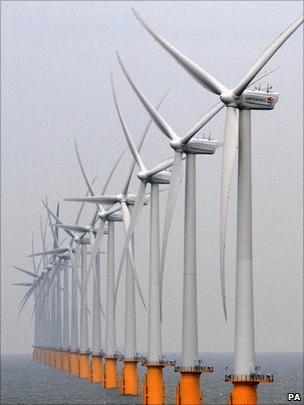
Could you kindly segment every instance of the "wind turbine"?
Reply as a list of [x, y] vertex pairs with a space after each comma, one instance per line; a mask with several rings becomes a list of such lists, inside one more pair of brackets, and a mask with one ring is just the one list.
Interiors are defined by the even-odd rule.
[[[62, 317], [61, 310], [62, 312], [61, 297], [61, 285], [60, 278], [58, 278], [58, 274], [60, 274], [62, 263], [61, 255], [67, 250], [63, 248], [58, 248], [40, 253], [36, 253], [30, 256], [36, 256], [52, 254], [54, 256], [56, 255], [55, 259], [52, 264], [47, 265], [47, 271], [40, 276], [42, 277], [36, 280], [40, 281], [43, 279], [44, 283], [41, 285], [36, 298], [34, 309], [39, 311], [39, 302], [41, 304], [41, 298], [46, 299], [49, 291], [51, 295], [51, 320], [52, 324], [51, 329], [52, 336], [51, 343], [51, 362], [53, 367], [60, 368], [62, 367], [61, 344], [62, 346]], [[24, 297], [28, 299], [30, 295], [34, 292], [38, 286], [35, 284], [29, 292], [29, 296]], [[47, 290], [43, 295], [43, 286], [48, 283]], [[52, 272], [52, 276], [49, 280], [48, 278], [49, 273]], [[23, 305], [27, 301], [23, 301]]]
[[[30, 296], [34, 293], [34, 302], [35, 302], [33, 310], [35, 326], [34, 327], [34, 342], [33, 359], [41, 362], [44, 364], [50, 365], [51, 360], [50, 357], [50, 350], [51, 344], [47, 344], [51, 342], [49, 335], [51, 331], [49, 314], [49, 299], [48, 295], [49, 287], [46, 291], [46, 284], [48, 280], [48, 275], [50, 271], [56, 269], [57, 265], [54, 261], [54, 255], [52, 258], [53, 264], [47, 262], [44, 255], [42, 256], [38, 266], [35, 265], [34, 242], [32, 236], [32, 258], [34, 271], [37, 277], [34, 280], [30, 288], [21, 301], [20, 305], [19, 316]], [[48, 221], [47, 219], [44, 230], [42, 224], [42, 218], [40, 222], [41, 235], [44, 252], [47, 250], [45, 240]], [[43, 263], [45, 270], [38, 276], [39, 269], [42, 263]], [[52, 281], [54, 281], [55, 274], [52, 277]], [[59, 252], [57, 248], [55, 252]], [[19, 268], [17, 269], [24, 270]]]
[[[33, 360], [43, 362], [43, 357], [40, 351], [40, 344], [38, 336], [38, 327], [39, 329], [37, 313], [35, 311], [34, 318], [34, 334], [33, 355]], [[28, 287], [32, 287], [35, 279], [39, 278], [35, 267], [35, 272], [32, 272], [14, 265], [12, 267], [16, 270], [25, 274], [33, 278], [33, 282], [31, 283], [27, 282], [15, 283], [12, 285], [19, 286]], [[35, 301], [36, 300], [36, 296], [34, 296]]]
[[[143, 179], [138, 191], [134, 206], [131, 213], [134, 222], [134, 215], [137, 219], [145, 202], [145, 191], [147, 183], [151, 183], [151, 213], [152, 217], [151, 221], [157, 226], [153, 228], [156, 233], [151, 240], [153, 240], [153, 245], [151, 248], [151, 261], [149, 303], [148, 315], [149, 319], [149, 342], [151, 342], [152, 352], [157, 362], [160, 358], [160, 343], [161, 339], [160, 326], [157, 322], [159, 316], [158, 305], [159, 307], [158, 290], [158, 259], [154, 259], [158, 252], [159, 226], [158, 205], [159, 184], [169, 184], [169, 179], [170, 173], [165, 171], [158, 165], [154, 175], [148, 175], [148, 171], [145, 169], [145, 179]], [[134, 292], [130, 295], [130, 288], [134, 288], [134, 282], [132, 283], [133, 276], [131, 270], [130, 254], [126, 256], [126, 305], [125, 328], [125, 350], [124, 367], [122, 373], [122, 381], [121, 392], [125, 395], [135, 394], [138, 390], [137, 385], [136, 365], [138, 358], [134, 357], [135, 351], [134, 337], [132, 346], [132, 313], [127, 308], [134, 299]], [[165, 392], [162, 375], [162, 369], [163, 365], [157, 364], [150, 364], [149, 372], [149, 376], [154, 372], [158, 379], [157, 384], [150, 388], [154, 393], [154, 397], [160, 396], [162, 400]], [[129, 236], [131, 229], [131, 223], [129, 223], [126, 232], [125, 252], [123, 251], [122, 258], [120, 262], [115, 294], [115, 303], [117, 299], [118, 287], [125, 254], [128, 248], [132, 235]], [[135, 161], [138, 163], [139, 152], [142, 145], [142, 140], [137, 147], [131, 139], [127, 137], [127, 143], [132, 145], [130, 149]], [[127, 130], [117, 103], [114, 87], [113, 78], [111, 78], [112, 91], [115, 105], [124, 134]], [[165, 162], [165, 169], [172, 164], [172, 160]], [[156, 392], [154, 388], [159, 390], [161, 392]], [[162, 99], [157, 108], [161, 105]], [[133, 247], [133, 239], [131, 243]], [[135, 225], [132, 225], [133, 230]]]
[[[97, 203], [99, 207], [99, 215], [101, 223], [97, 233], [95, 243], [92, 249], [91, 259], [89, 267], [89, 272], [93, 266], [94, 260], [102, 240], [102, 235], [100, 231], [104, 226], [106, 219], [108, 222], [108, 227], [109, 231], [108, 238], [107, 284], [106, 346], [105, 356], [104, 379], [103, 383], [105, 388], [112, 388], [116, 387], [117, 381], [116, 361], [117, 361], [115, 337], [116, 336], [115, 327], [114, 292], [115, 283], [114, 262], [114, 234], [114, 221], [122, 221], [126, 232], [131, 218], [129, 211], [135, 202], [136, 195], [128, 193], [129, 186], [135, 163], [132, 162], [125, 185], [121, 194], [114, 196], [104, 196], [109, 180], [108, 180], [100, 196], [96, 196], [92, 188], [91, 191], [92, 197], [87, 198], [67, 199], [66, 200], [89, 202]], [[126, 293], [126, 298], [130, 305], [126, 305], [126, 319], [130, 320], [125, 325], [126, 357], [124, 361], [124, 365], [121, 388], [122, 393], [128, 395], [138, 395], [138, 389], [137, 364], [138, 360], [136, 356], [136, 322], [135, 299], [134, 281], [136, 282], [138, 290], [144, 306], [144, 302], [135, 270], [132, 250], [129, 254], [127, 267], [130, 263], [134, 274], [130, 275], [130, 266], [127, 270]], [[101, 204], [105, 202], [121, 208], [123, 214], [106, 214]], [[87, 185], [88, 181], [80, 157], [77, 144], [75, 144], [78, 159], [82, 173]], [[150, 120], [145, 129], [140, 140], [138, 147], [140, 149], [153, 120]], [[160, 106], [166, 96], [167, 92], [159, 102], [158, 107]]]
[[139, 21], [161, 46], [196, 80], [206, 89], [220, 96], [221, 101], [227, 108], [225, 128], [224, 147], [222, 173], [222, 186], [220, 228], [220, 260], [222, 296], [225, 317], [226, 319], [225, 280], [225, 245], [227, 214], [229, 196], [232, 176], [237, 154], [239, 162], [238, 171], [238, 200], [236, 289], [235, 344], [235, 357], [234, 374], [225, 379], [232, 382], [234, 386], [230, 398], [232, 404], [255, 404], [257, 400], [257, 386], [259, 382], [268, 382], [272, 380], [262, 375], [257, 375], [255, 365], [254, 330], [253, 282], [252, 265], [252, 235], [251, 226], [252, 222], [251, 207], [251, 146], [250, 135], [251, 131], [250, 110], [272, 110], [278, 100], [278, 94], [265, 92], [254, 96], [246, 89], [263, 67], [283, 44], [303, 23], [303, 15], [298, 18], [269, 45], [255, 62], [240, 82], [234, 88], [229, 89], [176, 49], [150, 27], [135, 10], [133, 10], [136, 17]]
[[[68, 233], [71, 238], [69, 246], [62, 250], [62, 254], [66, 255], [69, 253], [70, 260], [72, 265], [71, 294], [71, 311], [70, 334], [70, 344], [68, 350], [69, 356], [68, 367], [68, 371], [75, 376], [79, 376], [79, 364], [78, 341], [78, 301], [77, 294], [78, 274], [79, 262], [80, 254], [78, 245], [76, 243], [76, 247], [74, 257], [71, 253], [73, 252], [72, 245], [76, 238], [76, 235], [70, 230], [65, 230], [65, 232]], [[62, 223], [56, 215], [51, 211], [46, 202], [42, 201], [42, 202], [49, 215], [51, 215], [55, 220], [58, 227]], [[64, 306], [64, 312], [67, 314], [63, 317], [68, 325], [68, 317], [67, 313], [69, 310], [68, 306]], [[63, 294], [68, 296], [68, 286], [66, 283], [66, 287]], [[82, 207], [79, 212], [76, 221], [77, 225], [82, 209]], [[64, 329], [66, 330], [67, 325], [64, 325]], [[65, 302], [68, 299], [64, 298]]]
[[[148, 319], [148, 348], [147, 371], [143, 388], [143, 402], [156, 405], [165, 403], [166, 396], [162, 370], [164, 365], [161, 359], [161, 333], [160, 310], [160, 290], [159, 267], [159, 184], [169, 184], [170, 180], [170, 172], [163, 170], [173, 164], [171, 159], [169, 165], [167, 160], [164, 168], [160, 165], [150, 171], [148, 171], [139, 155], [139, 151], [128, 132], [127, 128], [120, 111], [117, 102], [113, 81], [112, 82], [112, 89], [115, 105], [123, 131], [133, 156], [141, 171], [139, 178], [140, 184], [134, 208], [132, 213], [131, 222], [127, 231], [125, 246], [129, 246], [129, 240], [132, 236], [135, 224], [143, 206], [145, 195], [146, 185], [151, 183], [150, 216], [150, 247], [149, 296]], [[120, 267], [121, 268], [125, 252], [123, 251]], [[117, 291], [119, 279], [117, 280], [116, 295], [117, 297]]]
[[[98, 229], [94, 245], [91, 252], [91, 257], [89, 267], [89, 273], [94, 266], [94, 262], [102, 240], [105, 221], [108, 221], [108, 246], [107, 269], [107, 292], [106, 337], [106, 351], [104, 371], [104, 381], [103, 381], [105, 388], [111, 388], [116, 387], [117, 382], [116, 371], [116, 364], [117, 358], [115, 346], [115, 334], [114, 299], [114, 282], [115, 278], [114, 267], [114, 222], [126, 221], [127, 212], [122, 216], [114, 211], [121, 208], [121, 203], [117, 204], [118, 201], [106, 201], [113, 204], [111, 209], [106, 211], [101, 204], [101, 201], [97, 201], [95, 197], [86, 197], [88, 198], [65, 199], [69, 201], [76, 201], [87, 202], [91, 198], [95, 198], [95, 200], [90, 202], [98, 203], [98, 216], [100, 219], [100, 225]], [[86, 175], [81, 162], [78, 150], [76, 147], [79, 163], [86, 183], [88, 183]], [[93, 196], [96, 195], [91, 187], [90, 191]], [[104, 193], [109, 181], [107, 181], [103, 191]], [[127, 183], [129, 184], [130, 179], [129, 177]], [[87, 282], [89, 274], [88, 273], [86, 280]]]
[[[73, 341], [73, 347], [71, 347], [71, 354], [77, 353], [71, 357], [71, 370], [73, 374], [77, 374], [81, 378], [90, 378], [90, 368], [88, 348], [88, 320], [87, 297], [87, 288], [86, 277], [87, 267], [86, 262], [87, 250], [86, 248], [90, 241], [86, 236], [91, 230], [91, 226], [84, 227], [77, 225], [64, 225], [56, 216], [56, 228], [62, 228], [72, 236], [69, 249], [73, 242], [76, 244], [75, 259], [73, 263], [72, 284], [72, 322], [73, 334], [78, 328], [78, 324], [77, 317], [78, 313], [77, 306], [77, 287], [79, 262], [81, 258], [81, 279], [80, 288], [81, 292], [80, 311], [80, 353], [78, 354], [77, 342]], [[68, 306], [64, 308], [64, 312], [68, 312]], [[78, 330], [73, 338], [77, 337]], [[68, 293], [68, 288], [65, 289], [66, 293]], [[52, 213], [49, 209], [48, 213]], [[68, 320], [68, 316], [66, 316], [66, 320]]]
[[[179, 137], [134, 84], [118, 55], [119, 63], [128, 81], [140, 100], [162, 132], [171, 140], [170, 145], [175, 151], [166, 212], [163, 242], [162, 265], [164, 265], [164, 259], [172, 216], [177, 197], [182, 174], [182, 156], [186, 155], [185, 201], [184, 226], [184, 271], [183, 294], [183, 316], [182, 339], [182, 365], [175, 369], [181, 372], [181, 379], [177, 389], [177, 400], [183, 404], [189, 403], [194, 404], [199, 403], [201, 396], [199, 379], [202, 372], [209, 372], [214, 370], [210, 367], [202, 366], [198, 353], [197, 310], [196, 262], [196, 211], [195, 158], [196, 154], [214, 154], [220, 144], [217, 140], [191, 139], [198, 130], [197, 124], [194, 131], [188, 133], [185, 138]], [[213, 108], [203, 116], [199, 123], [200, 128], [206, 124], [215, 113]], [[163, 269], [161, 269], [159, 278], [162, 280]], [[215, 110], [220, 111], [217, 106]]]
[[[105, 388], [114, 388], [117, 384], [117, 377], [116, 364], [117, 360], [116, 349], [116, 341], [114, 303], [114, 289], [115, 285], [114, 258], [114, 223], [117, 222], [128, 221], [126, 217], [126, 212], [124, 212], [124, 216], [109, 211], [105, 211], [99, 214], [101, 222], [91, 254], [91, 262], [88, 269], [91, 269], [96, 256], [97, 251], [101, 243], [105, 221], [109, 222], [108, 223], [107, 272], [107, 298], [106, 321], [106, 341], [105, 356], [104, 379], [103, 383]], [[93, 197], [75, 198], [64, 199], [70, 201], [92, 202], [100, 204], [104, 202], [102, 196]], [[124, 204], [126, 202], [120, 201], [119, 197], [114, 201], [111, 199], [106, 201], [109, 203], [114, 203], [113, 207], [117, 208], [117, 202]], [[125, 222], [126, 226], [129, 222]]]
[[[116, 363], [117, 359], [114, 348], [115, 346], [115, 321], [111, 310], [111, 306], [108, 302], [111, 298], [112, 284], [114, 285], [114, 280], [112, 280], [114, 269], [114, 222], [122, 221], [122, 218], [117, 213], [109, 212], [110, 213], [104, 212], [98, 216], [101, 218], [101, 224], [97, 232], [95, 243], [91, 250], [91, 255], [90, 262], [95, 261], [96, 255], [99, 248], [99, 244], [97, 250], [96, 241], [101, 241], [104, 233], [105, 220], [108, 222], [108, 246], [107, 253], [108, 251], [107, 268], [107, 302], [106, 325], [106, 352], [111, 353], [106, 358], [106, 370], [108, 370], [108, 382], [109, 380], [109, 374], [112, 376], [110, 384], [116, 384]], [[84, 287], [87, 283], [88, 279], [88, 274], [82, 280]], [[89, 269], [92, 268], [93, 264], [89, 264]], [[72, 199], [64, 199], [70, 201], [75, 201]], [[83, 201], [85, 197], [80, 200]], [[75, 200], [79, 201], [79, 199], [75, 199]]]
[[[54, 338], [55, 329], [57, 331], [56, 324], [60, 323], [59, 329], [62, 328], [62, 335], [57, 332], [57, 343], [58, 337], [62, 336], [62, 350], [58, 353], [61, 357], [61, 362], [59, 362], [58, 355], [54, 350], [49, 351], [49, 363], [55, 367], [57, 357], [57, 367], [74, 374], [79, 375], [79, 364], [78, 355], [72, 350], [78, 351], [78, 320], [77, 297], [78, 269], [79, 250], [76, 246], [75, 258], [76, 257], [75, 263], [73, 262], [72, 253], [73, 252], [72, 245], [76, 238], [73, 232], [65, 229], [65, 231], [71, 238], [69, 245], [63, 248], [57, 248], [58, 240], [58, 232], [61, 222], [58, 217], [59, 211], [55, 214], [49, 209], [47, 201], [42, 202], [47, 211], [49, 223], [50, 223], [54, 240], [54, 250], [47, 251], [45, 245], [45, 234], [43, 235], [42, 226], [41, 231], [44, 251], [33, 256], [42, 255], [43, 259], [48, 254], [57, 255], [61, 268], [64, 272], [63, 302], [62, 311], [62, 316], [60, 311], [61, 305], [61, 286], [57, 288], [57, 317], [55, 313], [55, 291], [52, 291], [50, 309], [49, 308], [52, 326], [49, 335], [53, 335], [53, 338], [49, 337], [51, 343]], [[72, 267], [72, 300], [71, 321], [70, 323], [69, 296], [69, 286], [68, 263], [71, 259]], [[82, 205], [77, 215], [76, 226], [80, 218], [83, 207]], [[54, 232], [51, 220], [51, 216], [56, 220], [56, 228]], [[62, 326], [60, 320], [63, 316]], [[92, 183], [96, 181], [96, 176]], [[71, 328], [71, 335], [69, 332]]]

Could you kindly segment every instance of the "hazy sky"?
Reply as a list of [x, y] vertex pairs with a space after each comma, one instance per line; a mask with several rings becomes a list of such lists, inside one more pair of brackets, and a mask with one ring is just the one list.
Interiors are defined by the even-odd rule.
[[[18, 304], [26, 290], [11, 285], [15, 282], [28, 281], [28, 277], [11, 269], [13, 264], [31, 270], [31, 239], [34, 232], [36, 250], [41, 250], [39, 225], [41, 214], [45, 220], [45, 212], [40, 201], [46, 193], [53, 209], [57, 200], [61, 201], [61, 218], [68, 223], [73, 223], [78, 209], [77, 203], [63, 202], [64, 197], [84, 195], [85, 187], [75, 156], [73, 137], [77, 138], [88, 175], [92, 178], [98, 174], [96, 190], [101, 190], [107, 175], [126, 144], [114, 107], [110, 89], [110, 70], [114, 75], [119, 102], [134, 138], [138, 140], [149, 117], [128, 85], [117, 63], [115, 51], [119, 51], [130, 73], [149, 99], [156, 104], [167, 89], [171, 91], [162, 108], [162, 113], [178, 134], [184, 134], [202, 114], [217, 101], [217, 97], [209, 93], [196, 82], [148, 35], [132, 14], [131, 7], [135, 7], [149, 23], [175, 46], [229, 87], [237, 83], [265, 47], [302, 13], [302, 1], [190, 2], [107, 2], [1, 1], [1, 9], [2, 165], [2, 227], [2, 295], [2, 352], [30, 352], [32, 343], [31, 302], [17, 322]], [[281, 95], [273, 112], [253, 112], [253, 158], [253, 233], [256, 345], [257, 351], [302, 351], [303, 292], [302, 287], [302, 214], [303, 31], [301, 27], [267, 64], [268, 69], [281, 66], [268, 80]], [[220, 296], [219, 271], [219, 200], [222, 152], [221, 148], [214, 156], [198, 156], [197, 161], [197, 236], [199, 346], [200, 352], [233, 351], [236, 232], [236, 182], [234, 178], [228, 222], [227, 283], [228, 322], [224, 322]], [[179, 352], [181, 347], [182, 294], [183, 190], [182, 186], [173, 221], [165, 277], [165, 308], [163, 330], [163, 351]], [[147, 208], [136, 230], [136, 258], [140, 280], [147, 300], [148, 294], [148, 226], [149, 212]], [[173, 154], [166, 137], [154, 127], [149, 134], [143, 148], [143, 158], [148, 167]], [[147, 317], [138, 299], [138, 351], [147, 351]], [[120, 164], [109, 187], [109, 192], [118, 193], [123, 188], [130, 159], [129, 153]], [[206, 133], [217, 139], [223, 140], [224, 116], [223, 110], [206, 128]], [[121, 284], [117, 323], [118, 345], [123, 346], [124, 289]], [[91, 218], [95, 207], [89, 206], [80, 222], [85, 225]], [[122, 248], [122, 226], [117, 224], [117, 252]], [[102, 302], [105, 306], [105, 271], [102, 275]], [[165, 211], [166, 193], [161, 194], [161, 215]], [[133, 178], [130, 191], [137, 190], [137, 179]]]

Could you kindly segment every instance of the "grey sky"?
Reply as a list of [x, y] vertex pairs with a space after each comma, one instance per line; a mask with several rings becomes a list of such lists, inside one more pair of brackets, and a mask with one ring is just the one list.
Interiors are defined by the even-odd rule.
[[[302, 12], [302, 1], [261, 2], [197, 2], [74, 2], [2, 1], [1, 41], [2, 95], [2, 270], [2, 352], [30, 352], [32, 342], [31, 303], [17, 322], [18, 303], [25, 292], [22, 288], [13, 287], [11, 283], [28, 280], [10, 267], [14, 264], [31, 269], [31, 237], [34, 232], [36, 250], [41, 249], [39, 230], [40, 215], [46, 216], [40, 200], [47, 193], [52, 206], [64, 197], [84, 195], [85, 188], [75, 156], [73, 138], [77, 138], [88, 174], [91, 178], [98, 174], [96, 190], [100, 190], [115, 160], [126, 145], [114, 107], [110, 89], [110, 70], [114, 75], [120, 105], [134, 138], [140, 137], [148, 117], [121, 73], [114, 52], [118, 50], [130, 73], [149, 99], [155, 104], [168, 88], [170, 93], [162, 108], [163, 115], [178, 133], [183, 134], [217, 99], [198, 84], [176, 64], [144, 30], [132, 15], [131, 6], [135, 7], [151, 25], [174, 45], [226, 85], [231, 86], [238, 81], [265, 47]], [[256, 327], [256, 347], [258, 351], [302, 351], [303, 292], [302, 287], [302, 211], [303, 32], [301, 27], [268, 63], [267, 68], [282, 67], [267, 79], [280, 94], [279, 102], [273, 112], [253, 112], [253, 232]], [[236, 206], [236, 183], [234, 179], [228, 222], [227, 277], [228, 323], [224, 322], [220, 299], [219, 276], [219, 201], [222, 149], [214, 155], [197, 157], [197, 208], [199, 351], [233, 351]], [[165, 277], [165, 311], [163, 329], [163, 351], [180, 351], [181, 333], [183, 217], [183, 189], [182, 185], [172, 227]], [[148, 264], [148, 209], [136, 231], [138, 272], [147, 298]], [[154, 126], [144, 145], [143, 157], [148, 166], [173, 155], [167, 140]], [[130, 159], [128, 154], [120, 165], [109, 187], [110, 193], [119, 193], [123, 185]], [[138, 300], [138, 350], [146, 351], [146, 315]], [[214, 138], [223, 139], [224, 111], [205, 128]], [[124, 290], [121, 285], [117, 329], [119, 346], [123, 345]], [[74, 221], [78, 207], [75, 203], [61, 202], [61, 216], [68, 224]], [[87, 207], [81, 223], [89, 221], [94, 208]], [[117, 251], [122, 243], [122, 229], [117, 225]], [[138, 189], [135, 177], [131, 184], [131, 191]], [[163, 214], [166, 196], [163, 192], [161, 200]]]

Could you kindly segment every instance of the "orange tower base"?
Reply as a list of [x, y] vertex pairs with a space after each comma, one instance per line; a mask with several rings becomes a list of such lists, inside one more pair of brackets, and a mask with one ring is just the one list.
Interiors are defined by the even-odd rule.
[[228, 402], [229, 405], [256, 405], [257, 403], [257, 387], [258, 383], [244, 382], [235, 382], [237, 383], [233, 383], [233, 388], [230, 394]]
[[137, 374], [137, 364], [138, 360], [124, 360], [124, 364], [121, 375], [119, 386], [121, 395], [127, 395], [138, 396], [140, 391], [138, 375]]
[[109, 389], [113, 388], [117, 388], [118, 384], [117, 377], [117, 358], [115, 357], [105, 357], [104, 369], [103, 388]]
[[60, 350], [56, 350], [55, 353], [55, 367], [59, 369], [63, 368], [62, 367], [62, 352]]
[[175, 405], [187, 405], [189, 404], [194, 405], [203, 405], [203, 397], [200, 386], [200, 377], [201, 371], [181, 371], [181, 376], [176, 389], [175, 398]]
[[62, 370], [68, 372], [69, 372], [70, 368], [70, 353], [68, 351], [64, 351], [62, 354]]
[[79, 377], [88, 379], [90, 376], [90, 367], [89, 354], [87, 353], [80, 353], [79, 358]]
[[175, 398], [175, 404], [178, 405], [204, 405], [203, 397], [203, 393], [201, 392], [200, 381], [200, 377], [201, 373], [212, 373], [214, 367], [198, 365], [200, 366], [185, 368], [179, 367], [175, 367], [175, 371], [179, 371], [181, 375], [176, 389]]
[[47, 366], [50, 366], [51, 365], [50, 354], [50, 349], [46, 349], [46, 356], [45, 361]]
[[166, 402], [166, 390], [163, 377], [163, 370], [162, 370], [164, 366], [160, 364], [150, 364], [146, 364], [147, 370], [144, 380], [142, 388], [142, 405], [164, 405]]
[[47, 349], [43, 349], [42, 352], [42, 362], [45, 366], [47, 363]]
[[51, 353], [50, 349], [46, 349], [46, 365], [50, 367], [51, 365]]
[[73, 375], [79, 377], [79, 353], [77, 352], [70, 352], [70, 368], [69, 373]]
[[266, 375], [253, 374], [244, 376], [238, 375], [225, 375], [225, 381], [230, 381], [234, 384], [228, 400], [228, 405], [257, 405], [257, 387], [259, 383], [269, 383], [273, 382], [273, 375], [268, 374]]
[[55, 350], [51, 350], [51, 367], [55, 368], [56, 366], [56, 354]]
[[92, 355], [91, 362], [91, 371], [89, 380], [93, 383], [102, 383], [103, 381], [103, 360], [101, 356], [99, 355]]

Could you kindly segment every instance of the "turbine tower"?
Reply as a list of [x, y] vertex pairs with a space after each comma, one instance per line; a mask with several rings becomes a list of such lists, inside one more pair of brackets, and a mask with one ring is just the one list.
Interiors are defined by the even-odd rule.
[[[152, 118], [161, 130], [171, 141], [170, 145], [175, 151], [166, 211], [163, 239], [163, 249], [161, 257], [161, 265], [164, 266], [166, 249], [173, 212], [178, 194], [182, 173], [182, 159], [184, 153], [186, 157], [185, 203], [184, 223], [185, 227], [184, 234], [184, 267], [183, 300], [182, 355], [182, 365], [175, 369], [181, 373], [181, 380], [177, 387], [176, 400], [179, 404], [201, 403], [200, 376], [201, 372], [212, 372], [214, 368], [201, 365], [198, 352], [197, 312], [196, 262], [196, 217], [195, 154], [214, 154], [220, 143], [214, 140], [191, 139], [199, 129], [205, 125], [220, 108], [216, 107], [207, 112], [184, 138], [179, 137], [134, 84], [119, 57], [120, 65], [129, 83]], [[163, 275], [163, 267], [160, 271], [161, 286]]]
[[[90, 188], [90, 192], [93, 197], [75, 198], [69, 198], [64, 200], [69, 201], [74, 201], [89, 202], [98, 204], [98, 209], [97, 213], [100, 220], [100, 224], [97, 233], [94, 245], [91, 250], [91, 257], [89, 267], [89, 272], [86, 278], [86, 282], [87, 282], [91, 269], [93, 268], [97, 253], [103, 237], [105, 222], [108, 221], [107, 277], [107, 296], [106, 319], [106, 336], [105, 363], [103, 373], [103, 384], [105, 388], [115, 388], [117, 385], [117, 376], [116, 365], [117, 361], [116, 344], [115, 318], [114, 303], [115, 272], [114, 263], [114, 222], [125, 222], [127, 220], [125, 216], [115, 212], [120, 209], [123, 202], [119, 199], [105, 197], [107, 203], [113, 204], [109, 210], [105, 211], [101, 204], [104, 200], [103, 196], [96, 196], [92, 188]], [[83, 175], [86, 182], [88, 185], [88, 181], [82, 165], [78, 151], [77, 152], [78, 158]], [[112, 175], [122, 155], [120, 156], [110, 175]], [[109, 178], [103, 190], [103, 194], [109, 182]]]
[[[149, 271], [149, 295], [148, 318], [148, 353], [146, 362], [144, 364], [147, 368], [143, 388], [143, 404], [147, 404], [160, 405], [166, 403], [166, 393], [162, 370], [166, 363], [163, 359], [161, 345], [161, 289], [159, 264], [160, 260], [159, 200], [159, 184], [169, 184], [170, 180], [170, 172], [165, 170], [173, 164], [173, 159], [169, 159], [159, 164], [150, 171], [146, 168], [139, 154], [139, 152], [128, 130], [122, 115], [119, 109], [115, 92], [113, 81], [112, 82], [112, 89], [114, 101], [123, 131], [130, 149], [137, 164], [140, 170], [138, 176], [140, 183], [130, 223], [128, 229], [120, 263], [119, 274], [122, 267], [124, 257], [127, 252], [127, 247], [131, 240], [135, 226], [141, 213], [144, 202], [146, 188], [147, 184], [151, 184], [150, 213], [150, 248]], [[115, 291], [117, 296], [118, 283]]]
[[[121, 377], [120, 390], [123, 395], [138, 395], [138, 385], [136, 347], [136, 321], [135, 298], [135, 289], [134, 283], [136, 283], [142, 301], [145, 306], [142, 294], [139, 287], [139, 283], [136, 276], [133, 255], [133, 250], [130, 250], [126, 265], [126, 300], [125, 341], [125, 347], [124, 366]], [[111, 310], [112, 304], [112, 280], [114, 273], [110, 269], [112, 265], [111, 255], [108, 256], [107, 291], [106, 344], [106, 357], [104, 379], [104, 386], [107, 388], [113, 388], [116, 383], [116, 363], [117, 357], [112, 347], [115, 342], [115, 326], [113, 326], [115, 321], [115, 303], [114, 306], [114, 317]], [[123, 221], [126, 233], [129, 225], [130, 215], [136, 195], [128, 194], [128, 190], [135, 163], [132, 161], [126, 183], [121, 194], [116, 196], [108, 196], [104, 195], [106, 188], [113, 173], [122, 156], [122, 154], [116, 163], [104, 188], [101, 196], [95, 196], [94, 192], [92, 188], [90, 190], [92, 198], [80, 199], [71, 199], [75, 201], [93, 202], [99, 204], [99, 208], [102, 214], [104, 210], [100, 204], [104, 202], [113, 204], [114, 210], [118, 205], [122, 212], [122, 216], [118, 214], [114, 215], [107, 214], [108, 220]], [[93, 262], [97, 249], [101, 243], [102, 238], [97, 236], [96, 238], [89, 268], [89, 272], [93, 265]], [[141, 137], [138, 148], [140, 150], [153, 120], [150, 120], [147, 125]], [[88, 185], [88, 181], [80, 157], [76, 142], [75, 144], [78, 160], [84, 179]], [[158, 108], [166, 97], [166, 93], [158, 104]], [[112, 242], [110, 238], [110, 247]], [[101, 224], [105, 224], [103, 220]]]
[[232, 176], [237, 153], [239, 152], [238, 196], [237, 255], [236, 288], [235, 339], [235, 357], [234, 374], [225, 377], [226, 381], [232, 381], [233, 389], [229, 400], [232, 405], [251, 405], [257, 403], [257, 385], [261, 382], [269, 382], [273, 379], [267, 375], [257, 375], [255, 365], [254, 330], [253, 281], [252, 266], [252, 235], [251, 226], [252, 222], [251, 207], [251, 170], [250, 125], [250, 110], [269, 110], [273, 109], [278, 99], [278, 93], [266, 94], [260, 94], [254, 98], [247, 89], [248, 86], [268, 61], [283, 44], [303, 23], [303, 15], [295, 21], [271, 43], [256, 61], [241, 81], [233, 89], [228, 89], [208, 73], [176, 49], [157, 33], [151, 29], [138, 13], [134, 11], [136, 18], [154, 38], [186, 71], [206, 89], [218, 95], [227, 108], [225, 129], [222, 177], [220, 251], [222, 298], [225, 317], [226, 316], [225, 280], [224, 276], [225, 252], [225, 241], [228, 203]]

